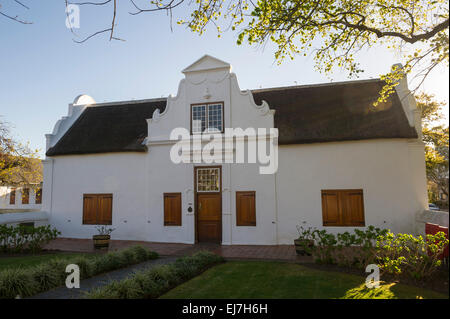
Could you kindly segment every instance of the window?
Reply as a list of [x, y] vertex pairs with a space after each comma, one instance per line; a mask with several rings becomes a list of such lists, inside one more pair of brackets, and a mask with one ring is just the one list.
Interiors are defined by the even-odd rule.
[[164, 226], [181, 226], [181, 193], [164, 193]]
[[354, 190], [322, 190], [322, 208], [323, 226], [365, 226], [364, 212], [363, 189], [356, 189]]
[[197, 192], [220, 192], [220, 168], [197, 168], [196, 173], [197, 171]]
[[42, 202], [42, 188], [37, 188], [35, 192], [35, 203], [37, 204], [41, 204]]
[[83, 194], [83, 224], [100, 225], [112, 225], [112, 194]]
[[22, 193], [21, 200], [22, 204], [29, 204], [29, 188], [24, 188], [23, 190], [22, 188]]
[[10, 205], [15, 205], [16, 197], [16, 190], [17, 189], [13, 188], [10, 193], [10, 202], [9, 200]]
[[209, 103], [211, 104], [191, 105], [191, 130], [192, 134], [209, 133], [214, 133], [223, 132], [223, 103]]
[[237, 191], [236, 194], [236, 218], [237, 226], [256, 226], [256, 218], [255, 195], [255, 191]]

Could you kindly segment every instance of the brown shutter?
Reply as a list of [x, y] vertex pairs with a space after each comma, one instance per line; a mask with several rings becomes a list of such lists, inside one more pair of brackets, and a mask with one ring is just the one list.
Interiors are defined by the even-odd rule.
[[111, 225], [112, 223], [112, 194], [102, 194], [98, 195], [98, 207], [97, 220], [97, 224]]
[[322, 204], [323, 226], [365, 226], [364, 212], [363, 189], [356, 189], [354, 190], [322, 190]]
[[255, 191], [240, 191], [236, 193], [236, 220], [237, 226], [256, 226], [256, 214], [255, 195]]
[[112, 225], [112, 194], [83, 194], [83, 224], [89, 224], [98, 225], [102, 224], [107, 225]]
[[97, 195], [85, 194], [83, 196], [83, 224], [96, 224], [97, 216], [97, 209], [98, 205], [97, 200]]
[[35, 194], [36, 195], [35, 198], [35, 203], [37, 204], [41, 204], [42, 202], [42, 188], [37, 188]]
[[339, 195], [338, 191], [322, 190], [322, 206], [323, 226], [336, 226], [341, 224], [340, 216], [339, 199]]
[[343, 203], [343, 214], [344, 220], [342, 224], [352, 226], [365, 226], [364, 215], [363, 190], [349, 190], [342, 193], [343, 199], [342, 203]]
[[11, 190], [10, 195], [10, 205], [15, 205], [16, 197], [16, 190], [15, 188]]
[[164, 226], [181, 226], [182, 222], [181, 219], [181, 193], [164, 193]]
[[23, 190], [22, 188], [22, 204], [29, 204], [29, 190], [28, 188], [24, 188]]

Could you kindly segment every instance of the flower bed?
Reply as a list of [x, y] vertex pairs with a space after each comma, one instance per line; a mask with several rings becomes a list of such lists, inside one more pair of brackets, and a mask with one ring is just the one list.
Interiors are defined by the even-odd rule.
[[174, 263], [166, 265], [155, 267], [138, 272], [134, 276], [124, 280], [112, 282], [111, 284], [91, 291], [86, 297], [93, 299], [130, 299], [157, 298], [169, 290], [198, 275], [210, 267], [223, 261], [223, 258], [210, 252], [200, 252], [190, 256], [184, 257], [177, 259]]
[[92, 258], [82, 256], [69, 259], [56, 259], [25, 269], [7, 269], [0, 272], [0, 298], [6, 298], [27, 297], [65, 284], [66, 276], [67, 278], [66, 268], [68, 264], [75, 264], [79, 266], [81, 279], [89, 278], [95, 275], [149, 260], [158, 258], [158, 254], [148, 250], [140, 246], [136, 246], [117, 252], [112, 252]]
[[440, 232], [425, 237], [406, 234], [394, 234], [388, 230], [369, 226], [364, 230], [355, 229], [353, 233], [346, 232], [335, 235], [323, 230], [318, 230], [310, 228], [299, 227], [299, 240], [313, 240], [315, 244], [309, 250], [317, 263], [334, 264], [341, 266], [363, 269], [370, 264], [377, 264], [383, 274], [400, 277], [404, 276], [418, 280], [424, 280], [431, 277], [440, 267], [442, 263], [439, 258], [449, 242], [445, 237], [444, 233]]

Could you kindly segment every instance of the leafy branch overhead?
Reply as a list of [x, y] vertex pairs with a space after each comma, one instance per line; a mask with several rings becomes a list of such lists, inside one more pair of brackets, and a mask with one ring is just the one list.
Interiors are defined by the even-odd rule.
[[448, 198], [449, 192], [449, 127], [438, 123], [438, 121], [442, 120], [444, 117], [442, 113], [442, 107], [446, 104], [435, 100], [434, 96], [423, 93], [416, 96], [417, 104], [418, 107], [421, 112], [422, 122], [422, 134], [425, 145], [425, 156], [426, 170], [428, 181], [434, 184], [438, 189], [442, 193]]
[[[383, 102], [392, 93], [395, 86], [406, 74], [411, 74], [417, 84], [413, 91], [417, 90], [433, 70], [440, 65], [449, 66], [449, 0], [443, 0], [298, 0], [165, 0], [130, 0], [124, 3], [130, 8], [128, 12], [132, 15], [155, 13], [161, 11], [166, 13], [172, 22], [173, 14], [177, 13], [189, 15], [177, 20], [178, 24], [186, 26], [195, 33], [203, 34], [210, 24], [220, 36], [223, 31], [238, 31], [237, 44], [248, 43], [252, 45], [262, 46], [271, 41], [275, 46], [275, 58], [279, 64], [287, 58], [293, 59], [298, 55], [313, 55], [315, 62], [315, 68], [322, 73], [331, 74], [335, 68], [343, 68], [350, 77], [356, 77], [363, 71], [358, 62], [357, 56], [372, 48], [379, 46], [388, 48], [401, 57], [404, 68], [395, 67], [387, 74], [381, 76], [387, 83], [382, 91], [378, 102]], [[99, 34], [109, 33], [109, 40], [118, 39], [114, 34], [118, 17], [118, 0], [99, 0], [98, 1], [74, 3], [85, 6], [110, 6], [108, 13], [112, 15], [111, 25], [77, 42], [84, 42]], [[68, 0], [64, 0], [66, 5], [71, 4]]]
[[31, 150], [28, 145], [23, 145], [11, 137], [10, 132], [10, 128], [7, 123], [0, 121], [0, 185], [4, 184], [11, 185], [38, 184], [42, 181], [42, 164], [38, 157], [38, 150]]

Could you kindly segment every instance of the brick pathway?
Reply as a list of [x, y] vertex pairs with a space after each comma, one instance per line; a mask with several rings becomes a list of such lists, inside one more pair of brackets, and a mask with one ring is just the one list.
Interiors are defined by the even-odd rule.
[[[109, 250], [118, 250], [135, 245], [141, 245], [150, 249], [156, 252], [162, 256], [180, 256], [189, 255], [200, 250], [208, 250], [229, 259], [245, 259], [268, 260], [274, 260], [298, 262], [312, 262], [311, 257], [296, 256], [294, 245], [228, 245], [206, 244], [195, 244], [161, 243], [138, 241], [112, 240], [110, 246]], [[93, 244], [91, 239], [58, 238], [49, 243], [45, 248], [51, 250], [56, 250], [78, 252], [94, 252]]]

